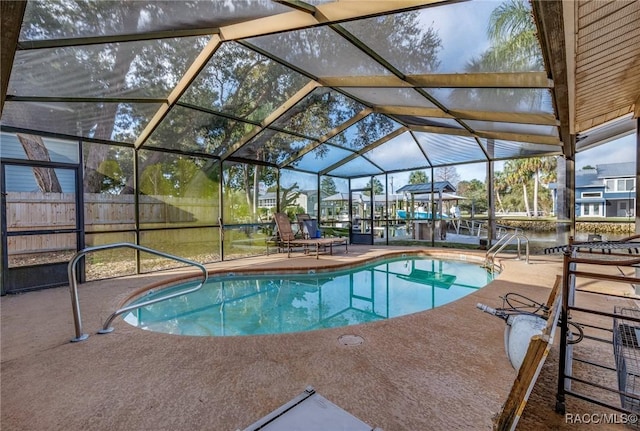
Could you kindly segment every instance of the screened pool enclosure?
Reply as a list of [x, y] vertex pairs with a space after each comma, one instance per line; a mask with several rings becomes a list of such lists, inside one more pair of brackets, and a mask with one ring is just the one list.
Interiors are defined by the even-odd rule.
[[[427, 179], [437, 179], [437, 169], [470, 165], [482, 166], [487, 190], [493, 191], [494, 161], [558, 156], [557, 241], [564, 242], [573, 228], [572, 159], [581, 148], [579, 133], [622, 116], [626, 133], [636, 126], [629, 115], [640, 87], [637, 76], [624, 75], [631, 92], [623, 107], [608, 104], [591, 111], [589, 97], [604, 99], [590, 86], [583, 95], [584, 111], [566, 94], [581, 90], [579, 78], [568, 84], [564, 38], [562, 2], [494, 1], [230, 1], [54, 1], [3, 2], [3, 89], [1, 149], [3, 293], [66, 283], [66, 263], [75, 252], [88, 246], [127, 241], [205, 263], [266, 253], [265, 240], [273, 234], [272, 212], [305, 213], [318, 219], [326, 235], [348, 235], [361, 242], [386, 244], [416, 238], [412, 231], [412, 196], [396, 193], [412, 172], [424, 172]], [[98, 253], [84, 262], [87, 279], [163, 269], [172, 264], [142, 252]], [[431, 183], [428, 214], [446, 213], [453, 204], [444, 202], [435, 181]], [[487, 192], [484, 237], [495, 235], [494, 194]], [[637, 2], [621, 7], [613, 2], [608, 13], [637, 14]], [[503, 28], [495, 20], [502, 12], [510, 21]], [[410, 211], [402, 220], [398, 210]]]

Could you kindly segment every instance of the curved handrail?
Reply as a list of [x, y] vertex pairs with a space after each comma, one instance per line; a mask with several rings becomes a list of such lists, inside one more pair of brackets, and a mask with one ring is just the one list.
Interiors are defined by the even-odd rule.
[[82, 328], [80, 308], [78, 297], [77, 285], [76, 266], [80, 259], [90, 252], [123, 247], [128, 247], [198, 267], [203, 273], [202, 281], [195, 287], [168, 295], [121, 308], [112, 313], [105, 322], [102, 329], [97, 333], [108, 333], [113, 331], [113, 328], [109, 326], [116, 317], [126, 312], [169, 299], [199, 290], [206, 282], [208, 278], [208, 274], [206, 268], [200, 263], [138, 245], [124, 242], [126, 243], [115, 243], [85, 248], [76, 253], [70, 261], [68, 265], [68, 273], [72, 304], [75, 330], [75, 337], [71, 341], [73, 342], [86, 340], [89, 335], [82, 333]]
[[493, 268], [495, 265], [495, 256], [503, 250], [513, 239], [517, 239], [517, 259], [520, 259], [520, 255], [521, 253], [520, 248], [521, 244], [521, 240], [525, 240], [526, 263], [529, 263], [529, 240], [519, 229], [515, 229], [514, 233], [510, 235], [506, 235], [502, 237], [486, 252], [485, 257], [485, 266]]

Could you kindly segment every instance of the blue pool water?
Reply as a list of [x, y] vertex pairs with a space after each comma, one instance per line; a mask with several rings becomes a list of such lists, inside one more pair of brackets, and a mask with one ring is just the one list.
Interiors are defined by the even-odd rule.
[[[159, 302], [123, 315], [124, 319], [130, 324], [147, 330], [175, 334], [201, 336], [234, 336], [296, 332], [359, 324], [395, 317], [433, 308], [456, 300], [484, 286], [492, 279], [492, 275], [479, 265], [465, 262], [413, 256], [380, 261], [341, 271], [304, 274], [287, 274], [264, 276], [250, 276], [230, 275], [210, 279], [203, 288], [190, 294]], [[136, 301], [141, 302], [179, 290], [195, 286], [194, 281], [147, 294]]]

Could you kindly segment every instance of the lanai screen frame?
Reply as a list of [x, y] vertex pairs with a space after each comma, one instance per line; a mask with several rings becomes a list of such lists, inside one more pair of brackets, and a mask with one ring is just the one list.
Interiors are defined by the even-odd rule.
[[[161, 125], [175, 110], [188, 109], [203, 116], [214, 116], [223, 120], [251, 125], [252, 129], [241, 135], [232, 146], [213, 154], [193, 148], [164, 148], [162, 152], [187, 157], [198, 157], [220, 164], [220, 172], [224, 163], [248, 163], [278, 169], [299, 169], [295, 165], [301, 157], [323, 148], [335, 148], [349, 155], [315, 172], [321, 178], [357, 159], [368, 160], [367, 155], [383, 148], [385, 144], [406, 135], [411, 137], [424, 157], [424, 165], [411, 167], [427, 169], [486, 161], [490, 181], [493, 161], [510, 159], [524, 151], [530, 156], [562, 155], [567, 143], [561, 142], [552, 89], [554, 84], [544, 69], [531, 72], [451, 73], [410, 73], [415, 71], [399, 69], [399, 64], [364, 42], [362, 19], [373, 23], [377, 19], [415, 12], [419, 14], [440, 8], [460, 8], [459, 2], [419, 1], [391, 2], [351, 2], [348, 9], [336, 3], [281, 1], [257, 11], [265, 16], [224, 17], [246, 22], [222, 23], [208, 22], [208, 26], [183, 24], [171, 29], [154, 29], [138, 34], [75, 35], [53, 39], [20, 39], [16, 60], [42, 66], [42, 60], [57, 59], [56, 51], [82, 46], [89, 50], [96, 46], [114, 44], [144, 45], [157, 39], [202, 40], [203, 46], [174, 85], [161, 94], [123, 97], [117, 94], [101, 96], [74, 93], [73, 83], [68, 89], [73, 94], [53, 95], [32, 93], [30, 88], [19, 83], [25, 71], [14, 67], [3, 111], [3, 131], [40, 133], [44, 135], [133, 148], [135, 156], [134, 165], [138, 164], [138, 151], [149, 150], [148, 144]], [[190, 103], [183, 99], [215, 53], [231, 44], [293, 71], [307, 82], [263, 117], [250, 119]], [[37, 105], [45, 105], [82, 112], [72, 107], [88, 104], [151, 106], [143, 130], [125, 142], [111, 142], [112, 136], [89, 136], [89, 130], [76, 136], [68, 131], [64, 133], [57, 129], [39, 130], [17, 113], [38, 118]], [[311, 32], [316, 30], [325, 32], [374, 64], [383, 74], [324, 76], [304, 70], [297, 64], [267, 52], [264, 40], [275, 40], [288, 32]], [[350, 95], [353, 103], [361, 106], [357, 113], [321, 135], [308, 136], [274, 125], [306, 98], [318, 91], [333, 91], [337, 97]], [[532, 90], [548, 96], [552, 109], [534, 113], [472, 110], [467, 106], [451, 108], [443, 104], [438, 92], [445, 88], [490, 91], [510, 88], [515, 92]], [[284, 133], [309, 143], [296, 149], [295, 155], [279, 160], [257, 162], [246, 157], [252, 144], [270, 129], [275, 133]], [[393, 124], [391, 133], [367, 140], [365, 147], [340, 147], [341, 137], [370, 118], [378, 118]], [[463, 160], [432, 156], [452, 145], [460, 154], [472, 144], [474, 159]], [[370, 175], [391, 175], [404, 169], [387, 169], [369, 159], [370, 172], [358, 172], [352, 179]], [[415, 93], [407, 105], [381, 103], [375, 92], [385, 93], [390, 101], [397, 94]], [[511, 124], [531, 125], [547, 133], [530, 133], [527, 127], [512, 130]], [[497, 158], [492, 150], [497, 147], [504, 149]], [[140, 237], [140, 223], [136, 224], [136, 237]], [[221, 190], [219, 208], [225, 207]], [[214, 223], [206, 226], [213, 228], [221, 226]], [[438, 136], [446, 143], [438, 145]], [[55, 53], [50, 56], [42, 55], [49, 51]]]

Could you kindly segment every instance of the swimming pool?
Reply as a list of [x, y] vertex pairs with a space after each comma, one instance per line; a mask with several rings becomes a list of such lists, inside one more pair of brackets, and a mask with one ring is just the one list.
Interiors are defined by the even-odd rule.
[[[212, 278], [198, 291], [144, 307], [123, 315], [125, 321], [134, 326], [147, 330], [165, 333], [198, 336], [236, 336], [296, 332], [353, 325], [396, 317], [434, 308], [456, 300], [484, 286], [493, 279], [492, 275], [478, 264], [460, 261], [436, 259], [432, 257], [409, 256], [400, 258], [391, 258], [338, 271], [301, 274], [259, 275], [245, 276], [231, 274]], [[132, 303], [141, 302], [194, 286], [195, 282], [188, 282], [158, 291], [151, 291]]]

